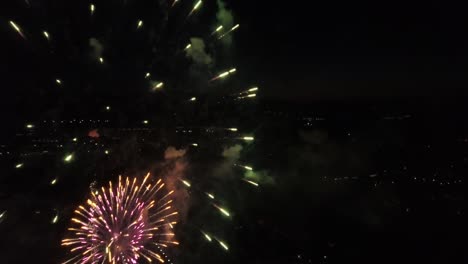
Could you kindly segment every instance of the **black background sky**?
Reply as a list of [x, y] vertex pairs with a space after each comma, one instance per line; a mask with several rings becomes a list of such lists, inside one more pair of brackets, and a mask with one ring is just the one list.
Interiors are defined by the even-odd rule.
[[342, 99], [348, 96], [428, 96], [441, 95], [450, 96], [465, 94], [467, 63], [467, 50], [466, 19], [463, 6], [453, 1], [370, 1], [366, 0], [352, 1], [237, 1], [232, 4], [243, 27], [239, 34], [238, 51], [245, 65], [248, 61], [251, 67], [266, 84], [268, 95], [274, 97], [306, 100]]

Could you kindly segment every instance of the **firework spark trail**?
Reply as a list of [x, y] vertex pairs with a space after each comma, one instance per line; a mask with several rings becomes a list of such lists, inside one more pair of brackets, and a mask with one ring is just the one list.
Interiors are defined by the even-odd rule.
[[50, 35], [47, 31], [43, 31], [43, 34], [45, 38], [49, 41], [50, 41]]
[[199, 9], [203, 2], [200, 0], [198, 1], [197, 1], [193, 8], [190, 12], [187, 17], [187, 19], [197, 10]]
[[213, 206], [219, 210], [222, 214], [228, 217], [230, 217], [230, 214], [226, 209], [219, 206], [213, 203]]
[[233, 68], [229, 70], [222, 73], [215, 77], [210, 80], [211, 81], [209, 82], [214, 81], [218, 79], [222, 79], [228, 77], [228, 76], [233, 74], [237, 71], [236, 68]]
[[173, 2], [171, 6], [171, 8], [175, 6], [175, 4], [179, 2], [179, 0], [173, 0]]
[[127, 177], [124, 184], [120, 175], [117, 186], [113, 186], [111, 181], [107, 190], [103, 186], [100, 191], [91, 194], [91, 198], [87, 200], [87, 205], [80, 205], [75, 211], [75, 216], [71, 220], [76, 227], [67, 229], [74, 232], [71, 238], [62, 239], [62, 246], [72, 247], [69, 251], [77, 255], [63, 263], [69, 263], [77, 259], [76, 263], [136, 263], [140, 259], [145, 259], [148, 263], [157, 260], [163, 263], [164, 259], [153, 250], [153, 245], [166, 247], [170, 244], [176, 245], [179, 243], [173, 240], [174, 235], [167, 226], [173, 227], [174, 222], [170, 219], [178, 214], [171, 205], [172, 201], [169, 197], [173, 191], [163, 195], [163, 188], [165, 184], [160, 180], [154, 183], [149, 182], [149, 172], [140, 183], [135, 177], [132, 181]]
[[242, 180], [256, 187], [259, 187], [259, 184], [255, 182], [245, 179]]
[[250, 166], [241, 165], [237, 164], [234, 164], [234, 165], [245, 169], [249, 171], [252, 171], [254, 169]]
[[238, 93], [233, 94], [233, 96], [238, 95], [242, 97], [242, 96], [251, 94], [252, 93], [256, 92], [260, 89], [257, 87], [253, 87], [249, 89]]
[[248, 95], [239, 97], [236, 99], [243, 99], [254, 98], [258, 95], [254, 94], [250, 94]]
[[220, 40], [224, 38], [226, 36], [239, 28], [240, 26], [241, 25], [237, 24], [234, 26], [228, 31], [219, 37], [218, 40]]
[[21, 28], [14, 22], [13, 21], [9, 21], [10, 24], [20, 36], [24, 39], [26, 39], [25, 35], [23, 33]]
[[211, 34], [211, 36], [212, 36], [218, 33], [223, 30], [223, 26], [221, 25], [217, 27]]

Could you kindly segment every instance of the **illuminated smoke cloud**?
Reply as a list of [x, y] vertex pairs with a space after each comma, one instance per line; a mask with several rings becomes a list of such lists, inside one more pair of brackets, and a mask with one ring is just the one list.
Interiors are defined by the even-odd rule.
[[181, 181], [185, 179], [186, 172], [188, 168], [188, 163], [185, 158], [186, 150], [184, 149], [178, 150], [174, 147], [170, 146], [165, 151], [164, 156], [165, 160], [166, 160], [162, 166], [162, 170], [161, 174], [166, 184], [167, 188], [174, 190], [173, 199], [174, 203], [177, 207], [179, 212], [179, 216], [180, 220], [185, 220], [187, 212], [190, 205], [189, 194], [187, 188], [181, 184]]
[[98, 129], [94, 129], [94, 130], [89, 131], [88, 136], [92, 138], [99, 138], [100, 136], [99, 132], [98, 134]]
[[208, 54], [206, 52], [205, 48], [205, 44], [203, 40], [199, 38], [191, 38], [190, 41], [191, 47], [187, 49], [186, 50], [186, 55], [187, 57], [192, 59], [196, 64], [201, 65], [207, 65], [205, 66], [211, 65], [213, 61], [212, 57]]
[[165, 152], [164, 155], [165, 160], [169, 160], [174, 159], [181, 158], [185, 155], [186, 151], [187, 150], [181, 149], [182, 150], [177, 150], [177, 149], [171, 146], [172, 147], [168, 147]]
[[103, 50], [104, 50], [103, 46], [100, 41], [95, 38], [90, 38], [89, 41], [89, 45], [92, 49], [91, 54], [91, 56], [97, 59], [102, 57]]
[[214, 167], [213, 172], [212, 172], [214, 177], [223, 178], [230, 178], [234, 177], [234, 170], [233, 170], [235, 165], [238, 161], [240, 157], [241, 152], [243, 148], [242, 145], [236, 145], [229, 147], [225, 147], [223, 150], [222, 155], [224, 159], [220, 164]]

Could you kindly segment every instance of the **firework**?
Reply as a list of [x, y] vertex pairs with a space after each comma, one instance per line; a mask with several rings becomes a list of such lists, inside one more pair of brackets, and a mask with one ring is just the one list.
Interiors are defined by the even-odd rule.
[[26, 38], [21, 29], [15, 22], [11, 21], [9, 21], [10, 25], [15, 29], [16, 32], [17, 30], [18, 35], [19, 33], [21, 37], [25, 39]]
[[236, 165], [243, 168], [249, 171], [252, 171], [254, 169], [252, 167], [248, 166], [240, 165]]
[[244, 179], [242, 180], [256, 187], [260, 186], [259, 185], [258, 183], [248, 180]]
[[203, 2], [200, 0], [194, 5], [193, 9], [192, 9], [187, 17], [187, 18], [191, 16], [195, 11], [199, 9]]
[[226, 243], [222, 241], [218, 240], [218, 242], [223, 249], [227, 251], [229, 250], [229, 249]]
[[237, 24], [234, 26], [228, 31], [219, 37], [218, 40], [222, 39], [223, 38], [234, 31], [238, 29], [240, 26], [241, 25]]
[[188, 181], [184, 180], [181, 180], [182, 182], [185, 186], [190, 188], [191, 186], [191, 185]]
[[3, 211], [0, 215], [0, 223], [4, 221], [3, 220], [7, 217], [6, 216], [7, 211]]
[[228, 217], [230, 217], [230, 213], [225, 209], [215, 204], [212, 205], [219, 210], [222, 214]]
[[242, 96], [241, 96], [236, 99], [243, 99], [254, 98], [258, 95], [254, 94], [248, 94], [250, 95]]
[[95, 11], [95, 5], [94, 4], [90, 4], [90, 9], [91, 15], [93, 15]]
[[143, 21], [141, 20], [139, 20], [137, 24], [137, 29], [140, 29], [143, 25]]
[[236, 68], [233, 68], [228, 71], [226, 71], [222, 73], [210, 80], [210, 81], [214, 81], [214, 80], [226, 78], [228, 76], [233, 74], [237, 71]]
[[70, 154], [66, 156], [65, 155], [64, 161], [68, 163], [72, 161], [74, 156], [72, 155], [74, 154]]
[[164, 83], [162, 82], [158, 82], [154, 85], [153, 90], [156, 90], [161, 89], [164, 85]]
[[54, 217], [51, 222], [52, 224], [56, 224], [58, 221], [59, 217], [58, 212]]
[[213, 35], [219, 32], [223, 29], [223, 26], [221, 25], [219, 26], [214, 30], [216, 31], [213, 31], [211, 35]]
[[206, 233], [202, 231], [202, 233], [206, 239], [207, 241], [211, 242], [212, 240], [212, 238], [210, 237], [211, 236]]
[[73, 232], [73, 236], [62, 240], [62, 246], [71, 247], [70, 252], [77, 255], [64, 263], [74, 261], [78, 263], [142, 263], [141, 261], [151, 262], [157, 260], [163, 263], [165, 254], [161, 251], [161, 247], [167, 247], [171, 245], [178, 245], [178, 242], [173, 240], [174, 234], [168, 230], [176, 223], [169, 219], [179, 214], [172, 209], [170, 196], [173, 192], [164, 193], [165, 184], [160, 180], [150, 184], [148, 173], [141, 183], [135, 177], [132, 181], [127, 177], [124, 184], [120, 176], [116, 186], [109, 182], [109, 186], [106, 190], [103, 186], [100, 191], [92, 192], [91, 196], [86, 205], [80, 205], [75, 211], [75, 217], [71, 219], [73, 227], [67, 229]]
[[50, 36], [48, 32], [47, 31], [43, 31], [43, 34], [48, 41], [50, 40]]

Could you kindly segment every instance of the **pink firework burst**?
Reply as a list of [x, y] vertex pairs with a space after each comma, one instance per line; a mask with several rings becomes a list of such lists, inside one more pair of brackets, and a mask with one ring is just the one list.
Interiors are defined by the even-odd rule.
[[174, 239], [173, 226], [177, 223], [172, 221], [178, 213], [173, 209], [171, 195], [174, 191], [165, 191], [164, 184], [160, 179], [153, 184], [148, 181], [149, 172], [140, 184], [136, 177], [131, 180], [127, 177], [123, 185], [120, 175], [118, 185], [113, 187], [112, 182], [109, 182], [109, 186], [106, 190], [104, 187], [91, 193], [91, 197], [87, 201], [86, 205], [80, 205], [75, 211], [75, 217], [71, 219], [73, 226], [67, 230], [74, 232], [72, 237], [63, 239], [61, 245], [71, 247], [70, 251], [76, 255], [63, 263], [130, 263], [135, 264], [140, 259], [150, 262], [157, 260], [163, 263], [165, 259], [159, 254], [161, 248], [179, 244]]

